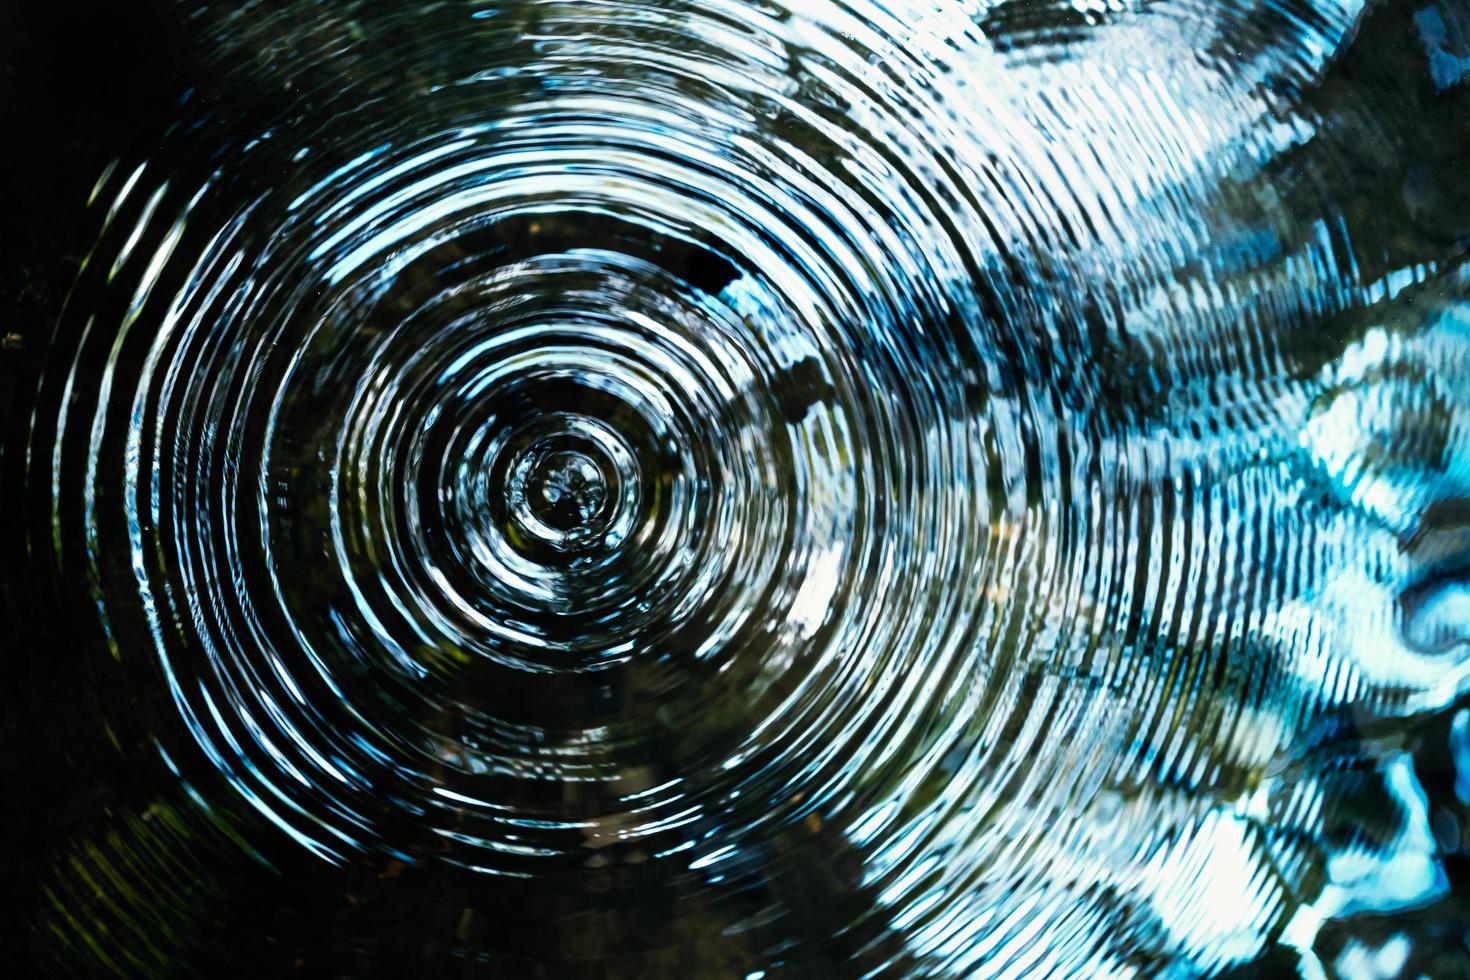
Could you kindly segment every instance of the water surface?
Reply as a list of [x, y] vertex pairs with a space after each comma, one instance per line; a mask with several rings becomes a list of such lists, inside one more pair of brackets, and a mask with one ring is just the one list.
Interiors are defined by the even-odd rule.
[[[131, 975], [944, 976], [1456, 975], [1469, 963], [1460, 834], [1470, 787], [1470, 280], [1467, 276], [1470, 9], [1455, 2], [522, 2], [156, 5], [124, 43], [172, 45], [129, 126], [99, 120], [82, 184], [54, 177], [85, 248], [64, 299], [32, 298], [9, 346], [15, 420], [5, 450], [8, 609], [23, 640], [5, 751], [15, 765], [17, 926], [46, 969]], [[31, 231], [59, 253], [63, 231]]]

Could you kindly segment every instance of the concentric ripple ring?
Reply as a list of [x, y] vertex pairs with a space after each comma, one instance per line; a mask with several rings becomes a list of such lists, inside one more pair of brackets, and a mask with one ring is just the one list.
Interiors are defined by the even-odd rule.
[[[59, 324], [28, 445], [27, 474], [45, 501], [45, 533], [27, 542], [83, 584], [116, 660], [167, 693], [168, 710], [146, 719], [160, 762], [246, 851], [276, 840], [346, 868], [397, 864], [612, 894], [619, 869], [645, 866], [769, 903], [720, 935], [758, 934], [796, 907], [761, 891], [819, 845], [839, 852], [858, 900], [807, 930], [856, 936], [867, 974], [1136, 976], [1165, 961], [1207, 975], [1284, 944], [1307, 951], [1319, 922], [1370, 901], [1369, 859], [1416, 861], [1417, 902], [1440, 886], [1406, 748], [1343, 748], [1350, 736], [1447, 711], [1470, 691], [1465, 569], [1470, 567], [1470, 302], [1447, 167], [1396, 183], [1402, 213], [1373, 214], [1341, 187], [1411, 144], [1380, 104], [1343, 99], [1337, 75], [1378, 8], [1358, 3], [797, 3], [545, 2], [392, 6], [376, 13], [205, 17], [223, 81], [181, 100], [179, 123], [105, 172], [92, 197], [101, 232]], [[1332, 839], [1346, 761], [1373, 771], [1399, 816], [1376, 850]], [[1444, 55], [1403, 99], [1457, 91]]]

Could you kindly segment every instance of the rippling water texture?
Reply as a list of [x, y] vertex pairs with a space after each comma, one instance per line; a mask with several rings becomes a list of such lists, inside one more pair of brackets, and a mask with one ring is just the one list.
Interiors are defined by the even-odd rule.
[[1362, 976], [1467, 963], [1460, 831], [1470, 787], [1470, 233], [1470, 7], [1326, 0], [964, 0], [929, 2], [573, 2], [214, 5], [165, 9], [187, 39], [169, 123], [114, 148], [89, 197], [91, 246], [56, 324], [15, 337], [43, 362], [6, 463], [17, 490], [15, 579], [36, 582], [53, 639], [13, 655], [61, 660], [58, 689], [6, 694], [56, 706], [49, 743], [25, 747], [77, 772], [18, 803], [70, 813], [26, 861], [22, 921], [55, 968], [165, 974], [243, 969], [343, 976], [1195, 976], [1240, 969]]

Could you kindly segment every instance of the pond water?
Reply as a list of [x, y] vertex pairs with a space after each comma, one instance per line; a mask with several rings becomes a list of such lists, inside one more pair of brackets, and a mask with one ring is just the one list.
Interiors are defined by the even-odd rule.
[[76, 26], [41, 12], [14, 29], [5, 62], [20, 91], [5, 127], [31, 140], [5, 195], [14, 314], [4, 345], [4, 614], [13, 628], [4, 743], [16, 975], [791, 977], [1463, 976], [1470, 966], [1464, 829], [1470, 814], [1470, 83], [1470, 6], [1341, 0], [780, 0], [302, 3], [152, 3]]

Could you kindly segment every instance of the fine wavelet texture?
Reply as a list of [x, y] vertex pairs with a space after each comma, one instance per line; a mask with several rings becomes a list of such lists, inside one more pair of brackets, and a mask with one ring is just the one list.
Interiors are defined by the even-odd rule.
[[[1352, 976], [1463, 947], [1465, 930], [1424, 926], [1423, 911], [1457, 900], [1447, 863], [1460, 850], [1418, 770], [1431, 736], [1470, 766], [1462, 708], [1470, 681], [1470, 197], [1462, 160], [1470, 123], [1470, 12], [1460, 4], [1334, 1], [518, 2], [178, 6], [198, 38], [171, 125], [120, 151], [90, 194], [96, 237], [49, 344], [25, 446], [27, 553], [76, 596], [76, 682], [89, 692], [78, 730], [112, 747], [110, 779], [139, 787], [47, 857], [32, 928], [59, 962], [166, 976], [241, 954], [312, 975], [374, 975], [373, 961], [456, 975], [1206, 976], [1249, 967]], [[281, 915], [238, 912], [239, 895], [349, 891], [345, 905], [282, 899]], [[1399, 939], [1359, 937], [1350, 923], [1419, 913]]]

